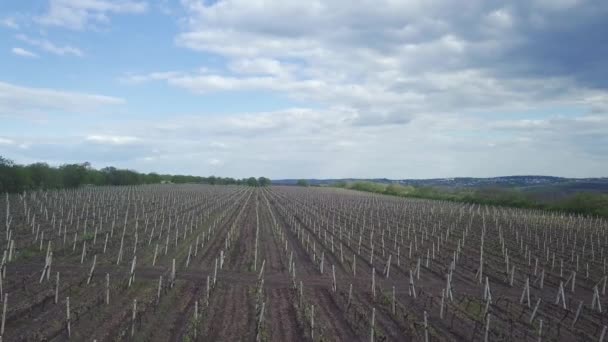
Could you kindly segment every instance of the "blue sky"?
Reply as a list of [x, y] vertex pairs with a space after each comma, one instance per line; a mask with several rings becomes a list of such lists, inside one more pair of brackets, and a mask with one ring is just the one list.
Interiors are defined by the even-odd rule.
[[43, 161], [53, 164], [88, 161], [98, 168], [111, 165], [139, 171], [241, 177], [253, 175], [280, 178], [378, 177], [413, 178], [539, 174], [576, 177], [607, 176], [608, 164], [608, 3], [604, 1], [564, 0], [472, 1], [302, 1], [222, 0], [218, 1], [70, 0], [19, 1], [0, 1], [0, 154], [21, 163]]

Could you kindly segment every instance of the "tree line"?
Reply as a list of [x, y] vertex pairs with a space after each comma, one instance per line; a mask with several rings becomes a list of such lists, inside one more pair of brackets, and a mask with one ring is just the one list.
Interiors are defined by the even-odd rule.
[[0, 156], [0, 193], [9, 192], [13, 193], [36, 189], [72, 188], [87, 185], [128, 185], [170, 183], [192, 183], [224, 185], [270, 186], [271, 180], [265, 177], [252, 177], [240, 179], [212, 176], [206, 177], [187, 175], [175, 175], [151, 173], [140, 173], [136, 171], [125, 169], [119, 169], [111, 166], [98, 169], [93, 168], [89, 162], [70, 164], [65, 164], [55, 167], [42, 162], [25, 165], [16, 164], [11, 160]]

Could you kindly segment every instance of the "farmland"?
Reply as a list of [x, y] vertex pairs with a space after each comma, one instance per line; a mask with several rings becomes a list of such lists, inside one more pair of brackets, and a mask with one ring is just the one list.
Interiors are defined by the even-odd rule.
[[1, 267], [2, 327], [2, 341], [70, 340], [215, 341], [454, 341], [576, 341], [605, 340], [608, 325], [606, 296], [607, 220], [545, 211], [394, 197], [339, 189], [279, 186], [259, 187], [167, 184], [37, 191], [0, 197], [0, 242], [4, 249]]

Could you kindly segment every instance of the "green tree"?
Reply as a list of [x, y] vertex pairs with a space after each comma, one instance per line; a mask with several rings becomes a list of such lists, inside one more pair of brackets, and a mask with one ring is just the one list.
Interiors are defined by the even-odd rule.
[[87, 170], [88, 162], [83, 164], [67, 164], [60, 166], [59, 170], [61, 174], [62, 182], [64, 187], [77, 187], [83, 184], [86, 178], [87, 174]]
[[271, 185], [271, 180], [269, 178], [263, 177], [259, 177], [258, 180], [259, 186], [266, 187]]
[[246, 182], [247, 185], [250, 186], [259, 186], [258, 180], [254, 177], [249, 177]]
[[307, 187], [309, 186], [309, 182], [307, 180], [303, 179], [299, 179], [296, 184], [296, 185], [301, 186]]

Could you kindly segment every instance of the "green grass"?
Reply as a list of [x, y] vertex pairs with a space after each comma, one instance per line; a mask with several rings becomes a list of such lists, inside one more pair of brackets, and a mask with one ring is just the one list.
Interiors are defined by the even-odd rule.
[[520, 208], [549, 210], [569, 213], [603, 217], [608, 217], [608, 194], [585, 192], [578, 193], [561, 200], [549, 202], [533, 199], [533, 194], [522, 191], [516, 188], [489, 188], [477, 189], [465, 188], [449, 189], [430, 187], [423, 187], [405, 186], [397, 184], [386, 184], [370, 182], [355, 182], [351, 183], [337, 183], [333, 186], [342, 188], [402, 197], [428, 199], [488, 205], [496, 205]]
[[19, 250], [16, 251], [16, 259], [23, 261], [27, 261], [41, 254], [47, 252], [43, 252], [39, 251], [39, 246], [38, 248], [34, 246], [29, 246], [29, 247]]

